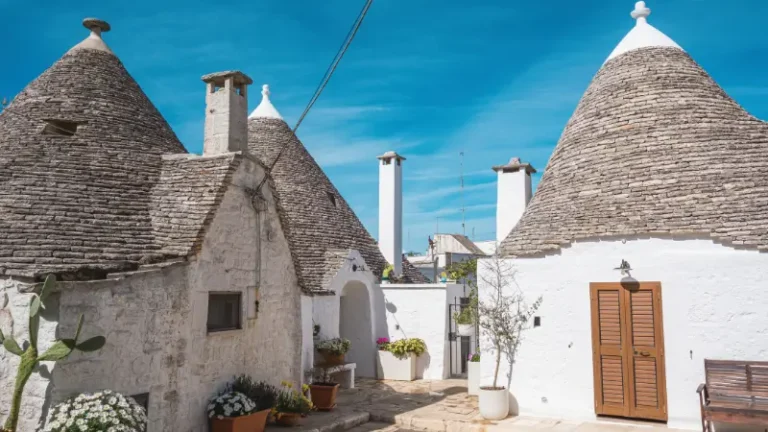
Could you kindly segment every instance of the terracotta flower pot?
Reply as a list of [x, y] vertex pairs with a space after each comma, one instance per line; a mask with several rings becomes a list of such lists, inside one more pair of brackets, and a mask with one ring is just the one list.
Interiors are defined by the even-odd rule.
[[344, 364], [345, 356], [344, 354], [336, 354], [326, 353], [322, 352], [323, 357], [324, 359], [324, 363], [329, 366], [336, 365], [340, 365]]
[[336, 383], [318, 383], [310, 385], [311, 399], [314, 406], [319, 410], [332, 410], [336, 405], [336, 395], [340, 385]]
[[283, 426], [294, 426], [298, 425], [301, 419], [301, 414], [297, 413], [280, 413], [277, 417], [277, 424]]
[[245, 416], [225, 418], [220, 419], [215, 417], [211, 419], [211, 432], [263, 432], [265, 428], [267, 418], [271, 410], [267, 409], [267, 410], [258, 411]]

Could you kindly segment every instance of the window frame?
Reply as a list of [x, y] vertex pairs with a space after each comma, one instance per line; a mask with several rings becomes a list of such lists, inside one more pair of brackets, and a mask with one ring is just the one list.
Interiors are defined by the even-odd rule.
[[[243, 293], [236, 291], [208, 291], [208, 300], [206, 322], [206, 330], [207, 334], [212, 334], [224, 332], [242, 330], [243, 328]], [[237, 296], [237, 309], [236, 326], [234, 327], [211, 328], [210, 317], [212, 301], [214, 297], [227, 297], [229, 296]]]

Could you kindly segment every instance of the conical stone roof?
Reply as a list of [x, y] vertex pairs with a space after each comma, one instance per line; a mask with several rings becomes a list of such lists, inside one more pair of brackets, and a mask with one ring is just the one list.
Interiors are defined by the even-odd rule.
[[[203, 220], [233, 162], [233, 157], [193, 161], [164, 161], [163, 153], [187, 153], [168, 124], [101, 38], [101, 33], [110, 27], [103, 21], [89, 19], [83, 22], [92, 34], [73, 48], [25, 88], [0, 115], [0, 274], [35, 277], [48, 272], [67, 273], [64, 277], [77, 278], [101, 277], [105, 272], [133, 268], [140, 262], [151, 262], [171, 256], [184, 256], [197, 238], [202, 222], [172, 224], [171, 218], [184, 219], [184, 207], [173, 199], [194, 193], [199, 195], [184, 205], [201, 212]], [[205, 169], [207, 174], [197, 178], [198, 170]]]
[[679, 47], [672, 46], [663, 38], [654, 37], [637, 43], [610, 58], [593, 79], [568, 123], [551, 157], [534, 196], [520, 221], [499, 247], [503, 256], [532, 256], [554, 251], [575, 241], [646, 236], [704, 237], [729, 245], [768, 251], [768, 124], [752, 116], [727, 95], [699, 65]]
[[[249, 151], [260, 159], [265, 166], [274, 166], [270, 172], [278, 199], [281, 222], [290, 247], [299, 284], [305, 292], [319, 293], [327, 290], [327, 257], [334, 252], [355, 249], [361, 254], [372, 272], [379, 277], [387, 263], [376, 242], [317, 163], [270, 102], [268, 89], [265, 85], [263, 93], [264, 99], [249, 117]], [[428, 281], [410, 264], [404, 272], [406, 282], [423, 283]], [[403, 260], [405, 267], [408, 260]]]

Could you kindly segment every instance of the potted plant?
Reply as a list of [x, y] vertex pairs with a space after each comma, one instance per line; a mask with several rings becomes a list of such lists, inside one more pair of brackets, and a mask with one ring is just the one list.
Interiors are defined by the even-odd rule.
[[408, 338], [392, 342], [387, 338], [379, 338], [377, 341], [378, 352], [377, 361], [379, 379], [411, 381], [415, 379], [416, 371], [416, 358], [426, 352], [426, 345], [423, 340], [416, 338]]
[[390, 282], [390, 278], [391, 274], [394, 270], [394, 266], [390, 264], [388, 264], [384, 269], [382, 275], [382, 284], [387, 284]]
[[[147, 417], [145, 409], [132, 398], [109, 390], [89, 394], [81, 394], [56, 405], [51, 412], [50, 418], [44, 430], [46, 432], [68, 432], [76, 430], [96, 431], [119, 430], [134, 432], [145, 432], [147, 428]], [[94, 413], [105, 413], [100, 415], [91, 415]]]
[[324, 358], [324, 365], [329, 366], [344, 364], [344, 355], [349, 351], [351, 344], [349, 340], [342, 338], [335, 338], [331, 339], [323, 340], [316, 344], [316, 349]]
[[[309, 385], [311, 398], [312, 403], [316, 409], [324, 411], [332, 410], [336, 405], [336, 396], [340, 385], [331, 379], [329, 372], [329, 367], [325, 366], [317, 367], [315, 372], [322, 372], [318, 379], [313, 379], [312, 385]], [[312, 375], [318, 375], [316, 373]]]
[[208, 418], [210, 419], [210, 428], [211, 432], [244, 432], [263, 431], [270, 410], [256, 411], [256, 404], [249, 398], [242, 393], [229, 391], [218, 395], [212, 398], [207, 407]]
[[276, 403], [272, 411], [275, 417], [277, 424], [284, 426], [294, 426], [298, 424], [303, 416], [310, 412], [313, 407], [311, 400], [306, 397], [305, 392], [309, 390], [308, 386], [303, 385], [300, 391], [295, 390], [292, 383], [283, 381], [281, 389], [278, 392]]
[[277, 398], [278, 392], [277, 388], [263, 381], [257, 382], [253, 380], [250, 376], [244, 374], [233, 378], [232, 382], [228, 384], [227, 391], [232, 392], [237, 392], [242, 394], [249, 398], [255, 405], [255, 412], [267, 413], [264, 416], [264, 423], [260, 425], [263, 430], [268, 419], [271, 409], [275, 406]]
[[527, 329], [529, 320], [541, 304], [542, 298], [538, 298], [534, 304], [528, 307], [521, 291], [514, 282], [514, 274], [507, 263], [495, 255], [487, 265], [489, 269], [489, 275], [483, 278], [484, 285], [488, 287], [488, 298], [479, 305], [480, 325], [488, 339], [495, 357], [495, 365], [492, 385], [479, 387], [479, 411], [484, 418], [490, 420], [499, 420], [507, 417], [509, 410], [509, 390], [504, 386], [499, 385], [498, 378], [503, 353], [508, 363], [510, 380], [516, 354], [520, 343], [523, 330]]
[[468, 395], [478, 395], [479, 391], [480, 375], [480, 353], [475, 353], [468, 356], [468, 366], [467, 379]]
[[475, 327], [477, 307], [477, 296], [473, 291], [469, 297], [469, 304], [462, 306], [460, 311], [454, 312], [453, 318], [457, 325], [457, 332], [459, 336], [475, 336]]

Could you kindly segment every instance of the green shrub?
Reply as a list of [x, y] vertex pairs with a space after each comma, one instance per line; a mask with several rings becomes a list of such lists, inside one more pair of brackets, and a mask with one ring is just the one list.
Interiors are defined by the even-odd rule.
[[316, 346], [317, 351], [324, 354], [339, 355], [344, 355], [349, 351], [351, 344], [349, 340], [341, 338], [334, 338], [332, 339], [324, 340], [317, 343]]
[[282, 387], [278, 392], [276, 404], [272, 411], [278, 418], [283, 413], [292, 413], [305, 414], [309, 412], [313, 407], [311, 400], [305, 394], [310, 389], [306, 384], [301, 386], [301, 391], [293, 389], [293, 384], [283, 380]]
[[227, 392], [236, 393], [241, 393], [255, 403], [257, 412], [258, 411], [274, 408], [278, 394], [278, 389], [274, 386], [262, 381], [258, 382], [254, 381], [250, 376], [244, 374], [234, 378], [228, 386]]
[[406, 358], [412, 355], [419, 356], [426, 352], [427, 347], [424, 341], [418, 338], [407, 338], [388, 343], [387, 351], [391, 352], [394, 356], [400, 359]]

